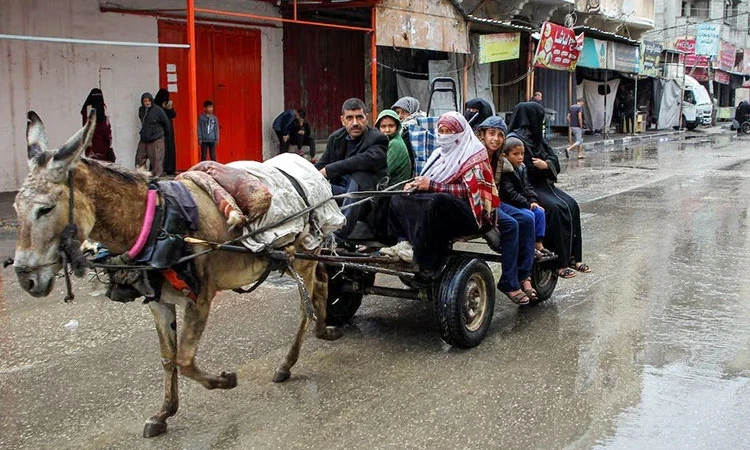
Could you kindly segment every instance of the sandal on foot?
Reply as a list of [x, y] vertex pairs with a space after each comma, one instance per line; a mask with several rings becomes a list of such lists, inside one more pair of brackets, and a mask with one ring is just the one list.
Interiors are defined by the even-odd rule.
[[563, 269], [559, 269], [557, 273], [559, 278], [567, 279], [572, 278], [576, 276], [576, 272], [573, 269], [569, 268], [565, 268]]
[[527, 294], [522, 290], [514, 295], [509, 292], [504, 293], [512, 302], [518, 305], [529, 305], [530, 300]]
[[[529, 297], [530, 301], [538, 301], [539, 297], [538, 292], [534, 289], [530, 279], [529, 279], [522, 281], [521, 287], [522, 291]], [[529, 288], [524, 288], [524, 284], [528, 283]]]
[[572, 269], [582, 273], [590, 273], [591, 269], [587, 264], [583, 263], [576, 263], [578, 264], [573, 264], [569, 267]]

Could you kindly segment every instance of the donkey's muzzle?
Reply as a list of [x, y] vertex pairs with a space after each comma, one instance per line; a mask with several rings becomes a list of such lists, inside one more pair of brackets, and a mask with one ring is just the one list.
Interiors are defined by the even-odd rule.
[[21, 268], [17, 267], [16, 270], [17, 277], [20, 285], [26, 292], [35, 297], [46, 297], [51, 291], [54, 285], [54, 271], [49, 275], [46, 273], [51, 271], [45, 268], [39, 269], [41, 270], [30, 271], [25, 268]]

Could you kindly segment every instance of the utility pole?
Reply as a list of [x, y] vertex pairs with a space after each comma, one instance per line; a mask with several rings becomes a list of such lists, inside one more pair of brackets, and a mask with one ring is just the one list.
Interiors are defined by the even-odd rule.
[[[679, 129], [682, 130], [683, 128], [683, 108], [684, 98], [686, 67], [686, 61], [687, 55], [685, 54], [682, 59], [683, 59], [683, 73], [681, 89], [680, 107], [679, 124]], [[688, 20], [686, 16], [685, 21], [685, 39], [687, 42], [688, 36]]]

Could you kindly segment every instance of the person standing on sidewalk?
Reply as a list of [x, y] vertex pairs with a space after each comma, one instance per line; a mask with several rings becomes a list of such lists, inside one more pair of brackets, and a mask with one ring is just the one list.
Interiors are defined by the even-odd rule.
[[567, 120], [569, 124], [570, 130], [573, 136], [574, 142], [570, 146], [566, 148], [566, 156], [569, 157], [569, 151], [578, 146], [578, 159], [584, 159], [583, 150], [583, 137], [582, 139], [583, 131], [583, 109], [584, 101], [582, 98], [578, 98], [577, 102], [570, 106], [569, 112], [567, 116]]
[[279, 154], [288, 152], [291, 143], [290, 138], [291, 130], [294, 122], [301, 119], [296, 109], [290, 109], [283, 112], [275, 118], [272, 127], [279, 140]]
[[153, 102], [153, 96], [147, 92], [142, 95], [141, 100], [142, 105], [139, 109], [139, 119], [141, 120], [140, 141], [137, 148], [136, 157], [136, 168], [145, 168], [147, 159], [149, 161], [151, 174], [156, 177], [160, 177], [163, 173], [163, 164], [165, 148], [164, 137], [170, 126], [169, 120], [164, 110]]

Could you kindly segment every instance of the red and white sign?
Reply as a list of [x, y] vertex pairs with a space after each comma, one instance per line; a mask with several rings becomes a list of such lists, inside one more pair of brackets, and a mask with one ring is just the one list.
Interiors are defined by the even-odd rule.
[[719, 62], [718, 67], [723, 70], [730, 71], [734, 69], [736, 54], [736, 47], [728, 42], [721, 41], [721, 48], [719, 58]]
[[556, 70], [571, 71], [575, 70], [584, 42], [584, 34], [576, 36], [573, 30], [565, 27], [548, 22], [544, 22], [541, 29], [541, 37], [537, 47], [533, 65]]
[[690, 67], [696, 66], [699, 67], [708, 67], [708, 57], [704, 56], [697, 56], [695, 53], [695, 38], [690, 38], [688, 39], [677, 39], [675, 42], [675, 49], [684, 52], [685, 54], [680, 56], [680, 61], [684, 61], [685, 66]]

